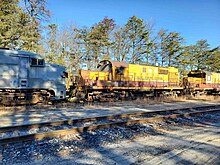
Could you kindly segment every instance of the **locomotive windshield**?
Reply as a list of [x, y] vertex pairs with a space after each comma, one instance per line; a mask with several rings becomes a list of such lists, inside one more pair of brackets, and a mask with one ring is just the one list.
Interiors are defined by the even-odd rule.
[[44, 66], [44, 59], [31, 58], [31, 66]]
[[108, 61], [104, 61], [100, 62], [97, 68], [100, 70], [98, 71], [111, 72], [112, 70], [112, 66], [110, 62]]
[[43, 66], [44, 64], [44, 59], [38, 59], [38, 65]]
[[189, 73], [188, 76], [189, 77], [201, 78], [205, 78], [205, 74], [200, 73], [194, 74]]
[[100, 71], [102, 71], [111, 72], [111, 68], [110, 64], [106, 64], [100, 67]]

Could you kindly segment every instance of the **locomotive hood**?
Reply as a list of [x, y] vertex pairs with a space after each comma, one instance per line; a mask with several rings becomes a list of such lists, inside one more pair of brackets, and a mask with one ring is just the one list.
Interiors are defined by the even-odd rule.
[[52, 76], [52, 75], [56, 77], [60, 77], [60, 76], [64, 78], [67, 78], [68, 77], [68, 73], [66, 72], [66, 68], [64, 66], [56, 64], [46, 63], [45, 62], [45, 66], [48, 68], [47, 73], [48, 75]]
[[22, 51], [18, 50], [14, 50], [0, 49], [0, 55], [11, 56], [19, 56], [23, 57], [21, 56], [26, 57], [38, 58], [42, 59], [42, 57], [38, 54], [37, 54], [30, 52]]

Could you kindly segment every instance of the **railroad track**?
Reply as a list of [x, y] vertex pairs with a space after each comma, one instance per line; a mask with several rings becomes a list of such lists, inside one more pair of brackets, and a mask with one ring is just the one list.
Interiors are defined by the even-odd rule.
[[[21, 125], [2, 127], [0, 127], [0, 144], [5, 144], [24, 141], [41, 140], [45, 138], [62, 137], [71, 134], [75, 134], [82, 133], [86, 131], [89, 131], [102, 128], [108, 128], [116, 126], [124, 126], [134, 124], [139, 124], [148, 122], [152, 122], [169, 119], [181, 117], [188, 117], [193, 116], [204, 113], [211, 113], [220, 111], [220, 106], [207, 106], [203, 107], [187, 108], [182, 109], [164, 110], [148, 112], [136, 112], [132, 113], [120, 114], [108, 116], [102, 116], [96, 117], [67, 120], [48, 122], [32, 124]], [[13, 133], [16, 132], [16, 135]]]

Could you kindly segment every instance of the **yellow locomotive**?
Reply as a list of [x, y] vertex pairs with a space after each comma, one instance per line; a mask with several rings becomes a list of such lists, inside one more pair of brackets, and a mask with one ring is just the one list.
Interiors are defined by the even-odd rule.
[[81, 70], [75, 84], [76, 89], [72, 94], [72, 96], [80, 97], [84, 97], [89, 100], [106, 99], [112, 98], [119, 99], [125, 97], [134, 97], [137, 95], [160, 95], [164, 93], [169, 94], [173, 94], [180, 93], [184, 88], [180, 84], [178, 69], [174, 67], [166, 67], [150, 66], [134, 64], [128, 64], [124, 62], [113, 61], [107, 60], [102, 60], [98, 65], [97, 70]]
[[218, 94], [220, 90], [220, 73], [212, 72], [197, 70], [193, 70], [188, 73], [186, 78], [184, 79], [185, 85], [185, 87], [189, 89], [192, 92], [201, 93], [199, 92], [204, 92], [212, 94]]

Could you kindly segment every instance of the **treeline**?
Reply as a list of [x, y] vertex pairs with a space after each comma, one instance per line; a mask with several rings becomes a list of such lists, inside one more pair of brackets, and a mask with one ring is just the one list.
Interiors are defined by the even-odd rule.
[[0, 47], [19, 49], [30, 51], [37, 51], [42, 48], [40, 44], [42, 28], [41, 26], [42, 22], [47, 20], [48, 18], [49, 20], [49, 11], [45, 8], [46, 4], [46, 0], [23, 0], [24, 7], [23, 8], [19, 6], [20, 0], [0, 0]]
[[197, 69], [203, 69], [209, 71], [220, 72], [220, 47], [211, 48], [207, 40], [203, 39], [199, 40], [193, 45], [186, 45], [184, 39], [180, 33], [162, 29], [157, 32], [154, 29], [154, 24], [148, 20], [148, 22], [135, 16], [130, 17], [125, 25], [117, 25], [114, 20], [107, 17], [90, 27], [81, 27], [71, 24], [67, 24], [63, 26], [59, 26], [55, 24], [51, 24], [44, 28], [41, 23], [49, 19], [50, 14], [46, 7], [46, 0], [23, 0], [24, 8], [19, 7], [19, 0], [0, 0], [0, 47], [6, 47], [31, 51], [41, 54], [45, 57], [47, 61], [63, 65], [67, 67], [70, 72], [77, 71], [85, 65], [90, 69], [94, 69], [98, 62], [104, 59], [108, 59], [138, 64], [165, 66], [174, 66], [179, 68], [183, 74], [186, 70]]

